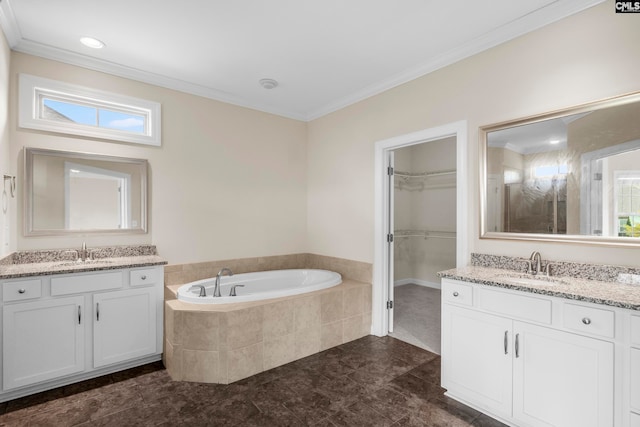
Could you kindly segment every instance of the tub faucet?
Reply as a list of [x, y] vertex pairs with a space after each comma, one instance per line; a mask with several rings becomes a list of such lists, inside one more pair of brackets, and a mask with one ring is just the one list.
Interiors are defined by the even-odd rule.
[[541, 263], [542, 263], [540, 254], [538, 251], [534, 251], [531, 255], [529, 261], [528, 260], [529, 266], [529, 271], [532, 275], [536, 275], [541, 272], [542, 268]]
[[221, 297], [220, 286], [220, 284], [221, 276], [225, 275], [225, 273], [229, 275], [229, 276], [233, 276], [233, 272], [228, 268], [224, 268], [219, 271], [219, 272], [216, 277], [215, 285], [214, 290], [213, 296], [216, 297]]

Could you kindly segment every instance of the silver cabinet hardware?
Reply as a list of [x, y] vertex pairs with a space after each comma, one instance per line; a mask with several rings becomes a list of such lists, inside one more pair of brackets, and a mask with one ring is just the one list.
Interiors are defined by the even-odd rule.
[[591, 319], [587, 317], [586, 317], [582, 319], [582, 323], [586, 325], [590, 325], [591, 323]]
[[519, 358], [519, 334], [516, 334], [515, 339], [515, 357], [518, 358]]
[[99, 321], [100, 310], [99, 309], [99, 303], [96, 303], [96, 321]]
[[147, 276], [146, 275], [142, 275], [141, 278], [141, 280], [146, 280]]
[[507, 355], [508, 353], [508, 331], [505, 331], [504, 334], [504, 354]]
[[22, 294], [26, 293], [26, 289], [22, 288], [18, 290], [18, 293]]
[[81, 307], [79, 304], [78, 309], [78, 324], [81, 324]]
[[458, 297], [459, 295], [460, 294], [456, 291], [454, 291], [453, 294], [454, 297]]

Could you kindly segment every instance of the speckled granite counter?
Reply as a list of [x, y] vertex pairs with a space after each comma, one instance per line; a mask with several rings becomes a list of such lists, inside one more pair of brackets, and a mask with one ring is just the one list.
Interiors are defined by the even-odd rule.
[[[560, 271], [575, 271], [578, 277], [559, 275], [548, 278], [541, 276], [536, 277], [526, 273], [522, 267], [526, 265], [526, 261], [522, 259], [512, 258], [513, 262], [507, 262], [507, 257], [486, 256], [474, 254], [472, 258], [472, 266], [443, 271], [439, 273], [440, 277], [515, 290], [595, 303], [635, 310], [640, 310], [640, 284], [636, 284], [638, 278], [637, 269], [624, 267], [591, 265], [572, 263], [552, 263], [558, 266]], [[606, 277], [612, 280], [593, 280], [585, 277]], [[495, 257], [491, 261], [481, 257]], [[496, 260], [501, 260], [497, 265], [501, 267], [496, 269]]]
[[84, 261], [79, 261], [77, 251], [73, 249], [60, 250], [22, 251], [10, 254], [0, 260], [0, 279], [4, 279], [42, 275], [62, 274], [138, 267], [160, 265], [164, 265], [168, 263], [157, 255], [156, 246], [148, 245], [140, 245], [136, 246], [123, 246], [92, 248], [88, 249], [91, 259]]

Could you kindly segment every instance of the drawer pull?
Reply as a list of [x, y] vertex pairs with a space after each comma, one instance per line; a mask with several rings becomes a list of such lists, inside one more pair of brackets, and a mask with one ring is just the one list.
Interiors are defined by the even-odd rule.
[[147, 276], [146, 275], [142, 275], [141, 278], [141, 280], [146, 280]]
[[453, 294], [454, 297], [458, 297], [459, 295], [460, 294], [456, 291], [454, 291]]
[[586, 325], [590, 325], [591, 323], [591, 319], [587, 317], [585, 317], [582, 319], [582, 323]]
[[78, 323], [80, 326], [81, 322], [81, 307], [79, 304], [78, 309]]
[[504, 336], [504, 354], [507, 355], [508, 353], [508, 331], [505, 331]]
[[22, 288], [18, 290], [18, 293], [22, 294], [26, 293], [26, 289]]
[[516, 334], [515, 339], [515, 357], [518, 358], [520, 357], [519, 346], [519, 334]]

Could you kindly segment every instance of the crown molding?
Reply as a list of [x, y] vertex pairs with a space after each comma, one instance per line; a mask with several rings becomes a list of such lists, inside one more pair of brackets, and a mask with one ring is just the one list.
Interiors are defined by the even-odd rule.
[[163, 75], [157, 74], [83, 55], [69, 51], [23, 39], [12, 50], [65, 63], [129, 79], [215, 100], [234, 105], [306, 122], [306, 115], [284, 110], [271, 106], [249, 101], [241, 97], [222, 91]]
[[118, 76], [231, 104], [305, 122], [311, 121], [381, 93], [515, 38], [603, 2], [604, 0], [558, 0], [477, 38], [470, 42], [442, 54], [406, 71], [394, 75], [384, 80], [359, 90], [347, 96], [313, 110], [305, 112], [287, 110], [264, 104], [250, 101], [242, 97], [212, 88], [94, 58], [46, 45], [23, 39], [11, 8], [9, 0], [0, 0], [0, 23], [10, 47], [16, 51]]
[[22, 36], [16, 21], [15, 16], [8, 0], [0, 0], [0, 26], [4, 33], [10, 48], [13, 48], [22, 38]]
[[373, 85], [368, 86], [350, 95], [312, 111], [307, 114], [307, 120], [311, 121], [413, 80], [479, 53], [577, 13], [603, 2], [604, 0], [560, 0], [532, 12], [479, 37], [470, 42], [448, 51], [417, 66], [392, 76]]

